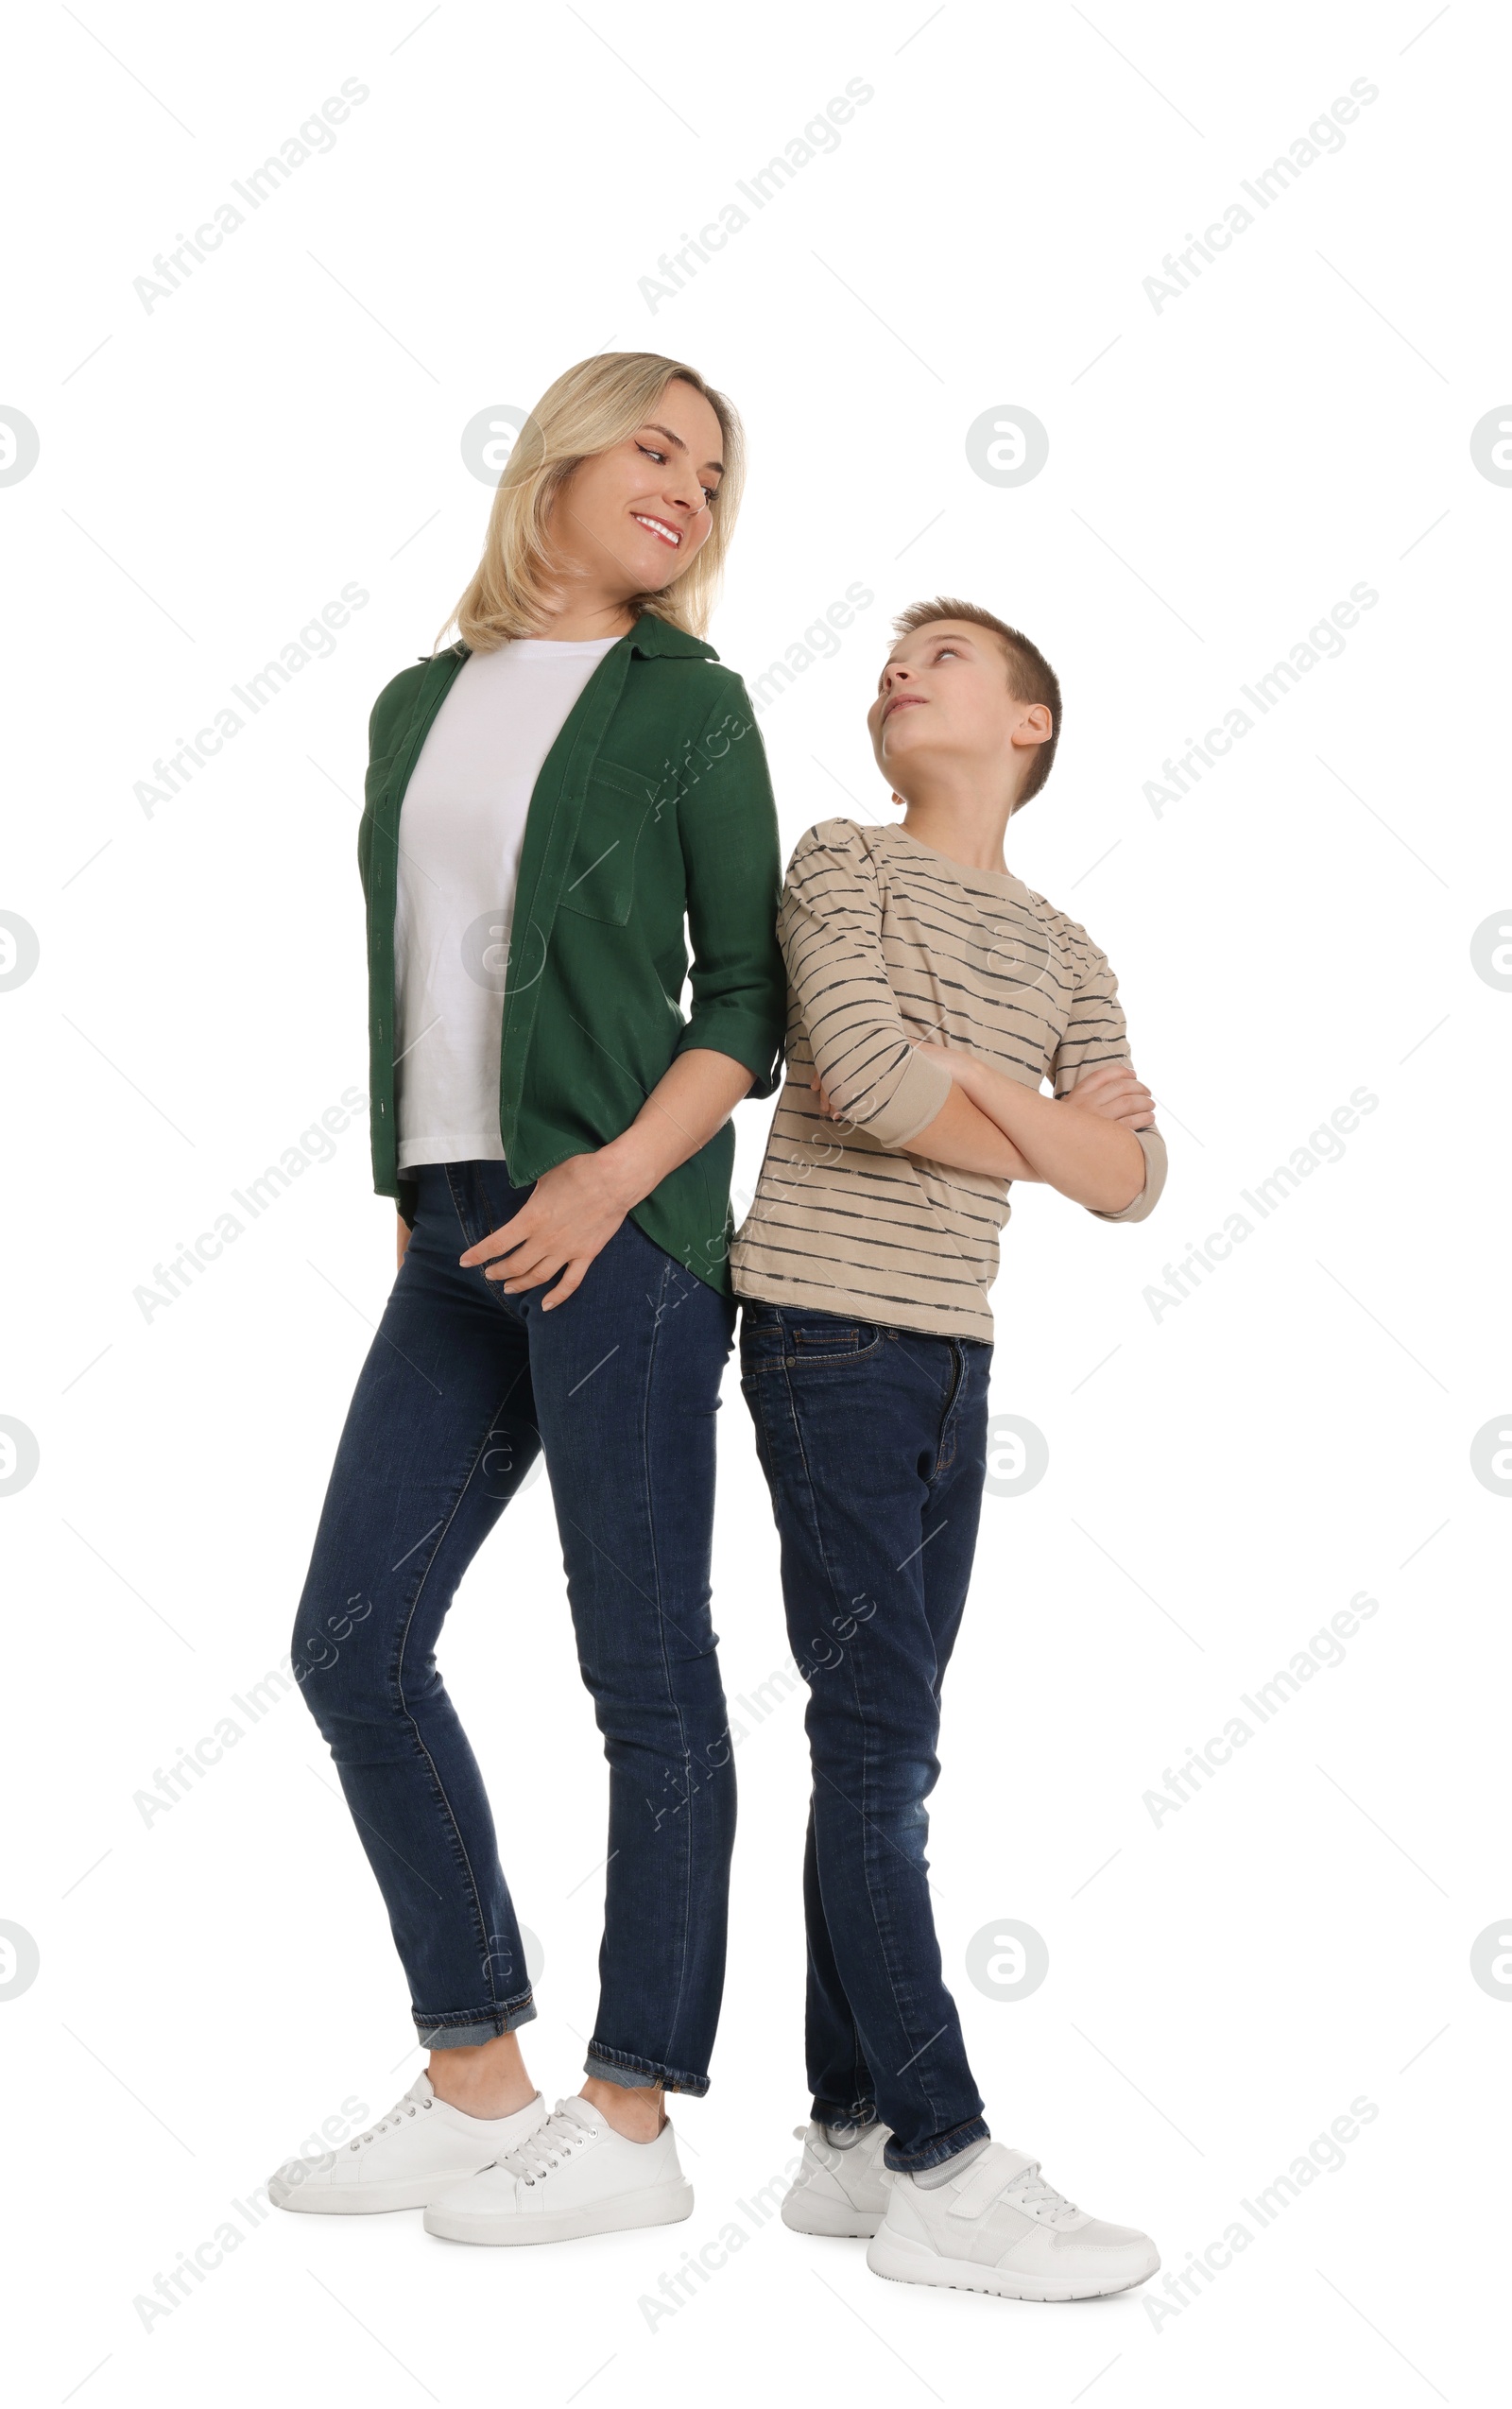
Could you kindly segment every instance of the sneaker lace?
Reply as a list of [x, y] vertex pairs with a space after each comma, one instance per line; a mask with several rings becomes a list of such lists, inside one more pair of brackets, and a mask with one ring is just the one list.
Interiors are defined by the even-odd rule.
[[500, 2161], [510, 2173], [531, 2185], [545, 2178], [579, 2148], [595, 2137], [573, 2119], [555, 2114]]
[[1035, 2161], [1005, 2186], [1002, 2195], [1043, 2222], [1057, 2224], [1064, 2218], [1080, 2214], [1077, 2207], [1045, 2181], [1040, 2175], [1040, 2162]]
[[433, 2104], [430, 2097], [419, 2102], [406, 2095], [382, 2119], [373, 2126], [352, 2142], [350, 2146], [353, 2151], [371, 2142], [389, 2127], [398, 2125], [406, 2115], [412, 2117], [421, 2109], [428, 2110]]

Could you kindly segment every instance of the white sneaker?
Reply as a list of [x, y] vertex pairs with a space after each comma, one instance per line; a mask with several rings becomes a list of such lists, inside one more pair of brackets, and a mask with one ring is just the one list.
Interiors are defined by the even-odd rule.
[[930, 2189], [902, 2175], [894, 2177], [884, 2219], [868, 2248], [868, 2264], [874, 2272], [897, 2280], [963, 2289], [1025, 2300], [1068, 2300], [1098, 2297], [1128, 2289], [1155, 2273], [1161, 2263], [1153, 2241], [1138, 2230], [1095, 2221], [1040, 2179], [1040, 2163], [1017, 2150], [992, 2142], [955, 2179]]
[[670, 2121], [653, 2141], [640, 2144], [619, 2136], [585, 2099], [564, 2098], [537, 2131], [492, 2165], [430, 2201], [422, 2223], [430, 2234], [461, 2242], [496, 2245], [527, 2245], [680, 2221], [692, 2213], [694, 2192], [682, 2175]]
[[511, 2115], [496, 2119], [475, 2119], [437, 2097], [423, 2072], [402, 2101], [369, 2131], [314, 2160], [296, 2159], [286, 2162], [267, 2182], [269, 2202], [284, 2210], [323, 2213], [366, 2213], [421, 2208], [441, 2192], [521, 2143], [546, 2119], [541, 2094]]
[[866, 2238], [875, 2234], [885, 2209], [894, 2174], [883, 2163], [883, 2150], [892, 2129], [875, 2120], [843, 2147], [834, 2145], [818, 2121], [794, 2128], [794, 2136], [805, 2144], [800, 2167], [782, 2204], [781, 2218], [793, 2230], [815, 2235]]

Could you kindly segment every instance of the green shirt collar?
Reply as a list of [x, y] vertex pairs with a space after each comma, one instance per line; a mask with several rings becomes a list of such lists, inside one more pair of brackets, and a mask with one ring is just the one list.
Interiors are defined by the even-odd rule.
[[644, 656], [697, 657], [717, 660], [717, 654], [712, 645], [650, 612], [643, 612], [626, 639], [634, 650]]
[[[694, 657], [719, 660], [714, 647], [652, 613], [643, 612], [635, 626], [621, 641], [644, 657]], [[445, 649], [460, 660], [469, 657], [470, 647], [460, 639]], [[427, 662], [433, 656], [421, 656]]]

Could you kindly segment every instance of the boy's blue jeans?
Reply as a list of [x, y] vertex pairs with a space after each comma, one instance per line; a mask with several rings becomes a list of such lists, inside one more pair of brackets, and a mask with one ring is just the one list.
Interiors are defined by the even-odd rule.
[[[721, 1997], [736, 1792], [710, 1604], [715, 1409], [733, 1334], [733, 1304], [683, 1268], [627, 1217], [568, 1301], [543, 1312], [549, 1282], [512, 1296], [457, 1257], [527, 1201], [500, 1161], [421, 1167], [414, 1232], [349, 1409], [292, 1642], [295, 1677], [325, 1739], [387, 1909], [421, 2040], [434, 2049], [481, 2043], [535, 2017], [530, 1982], [479, 1767], [443, 1683], [434, 1653], [458, 1582], [543, 1450], [558, 1525], [579, 1659], [609, 1759], [610, 1822], [600, 1999], [586, 2071], [619, 2084], [704, 2093]], [[491, 1560], [490, 1591], [506, 1612], [533, 1617], [541, 1608], [504, 1551]], [[566, 1725], [571, 1701], [507, 1695], [500, 1713]]]
[[885, 2162], [904, 2172], [934, 2167], [988, 2134], [954, 2002], [943, 1979], [926, 1872], [927, 1798], [936, 1780], [940, 1687], [967, 1598], [983, 1489], [990, 1344], [889, 1328], [811, 1309], [742, 1301], [742, 1382], [775, 1509], [790, 1644], [811, 1693], [806, 1721], [814, 1776], [804, 1874], [808, 1957], [806, 2039], [814, 2117], [835, 2126], [882, 2119], [893, 2129]]

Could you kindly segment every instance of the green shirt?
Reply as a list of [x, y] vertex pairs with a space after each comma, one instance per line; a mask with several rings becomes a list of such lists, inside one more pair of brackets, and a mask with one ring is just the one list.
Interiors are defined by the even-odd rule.
[[[744, 685], [707, 644], [648, 614], [600, 661], [552, 747], [533, 789], [521, 853], [504, 1002], [498, 1126], [511, 1181], [524, 1186], [568, 1157], [595, 1149], [624, 1132], [679, 1051], [711, 1047], [754, 1074], [753, 1097], [771, 1095], [779, 1074], [786, 1014], [785, 971], [774, 930], [782, 880], [778, 828], [765, 749]], [[405, 788], [427, 732], [470, 648], [461, 643], [400, 673], [380, 694], [372, 713], [358, 860], [366, 897], [369, 993], [369, 1089], [374, 1187], [413, 1221], [416, 1181], [396, 1170], [394, 927], [399, 825]], [[730, 1122], [630, 1210], [646, 1235], [711, 1286], [729, 1295]], [[680, 1006], [684, 978], [691, 978], [691, 1013]]]

